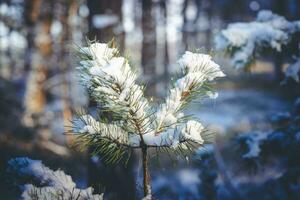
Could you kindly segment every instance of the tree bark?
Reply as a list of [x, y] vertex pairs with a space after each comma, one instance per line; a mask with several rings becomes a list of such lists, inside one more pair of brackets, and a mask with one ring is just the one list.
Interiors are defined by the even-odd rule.
[[48, 76], [48, 62], [50, 59], [52, 52], [52, 39], [50, 34], [50, 30], [53, 16], [51, 11], [53, 7], [52, 2], [42, 1], [35, 6], [34, 11], [39, 7], [40, 11], [33, 28], [34, 40], [32, 55], [31, 54], [32, 58], [30, 58], [30, 70], [29, 75], [27, 80], [25, 98], [25, 115], [24, 120], [27, 125], [35, 126], [39, 125], [38, 120], [33, 120], [36, 116], [39, 119], [43, 113], [46, 103], [46, 92], [44, 89], [44, 85]]
[[280, 82], [283, 81], [285, 76], [284, 77], [284, 73], [282, 69], [283, 61], [284, 58], [283, 57], [282, 52], [278, 52], [280, 53], [275, 53], [274, 61], [275, 75], [276, 81]]
[[35, 43], [34, 41], [35, 35], [35, 31], [34, 29], [39, 16], [40, 16], [40, 14], [41, 0], [33, 0], [29, 2], [26, 2], [25, 6], [24, 19], [24, 20], [26, 24], [27, 32], [27, 37], [26, 35], [28, 45], [24, 60], [25, 60], [25, 72], [28, 73], [31, 69], [31, 62], [32, 55], [31, 55], [34, 50]]
[[166, 0], [161, 0], [160, 4], [162, 11], [163, 15], [164, 29], [164, 81], [164, 85], [167, 91], [169, 84], [168, 82], [169, 78], [169, 64], [170, 60], [169, 57], [168, 40], [167, 25], [167, 16], [168, 18], [167, 11], [167, 4]]
[[143, 179], [144, 195], [145, 199], [149, 200], [152, 199], [151, 192], [150, 174], [149, 172], [148, 163], [147, 147], [142, 147], [142, 152], [143, 174]]
[[[89, 28], [88, 38], [91, 40], [96, 39], [100, 41], [101, 42], [107, 42], [114, 38], [119, 46], [119, 48], [123, 53], [125, 41], [125, 33], [122, 26], [122, 1], [101, 0], [97, 1], [92, 0], [88, 0], [87, 3], [90, 13], [88, 18]], [[93, 23], [93, 17], [96, 15], [100, 15], [98, 14], [102, 15], [106, 14], [116, 16], [118, 17], [118, 22], [109, 25], [104, 27], [95, 27]]]
[[[61, 45], [60, 50], [58, 54], [59, 62], [60, 69], [63, 76], [62, 84], [61, 86], [63, 107], [62, 112], [63, 115], [65, 132], [69, 131], [72, 124], [70, 120], [72, 119], [72, 115], [70, 97], [70, 80], [66, 77], [70, 76], [70, 69], [69, 65], [70, 61], [69, 53], [67, 48], [67, 44], [71, 43], [73, 36], [72, 34], [76, 27], [70, 23], [72, 18], [76, 17], [77, 12], [79, 8], [78, 6], [78, 2], [74, 0], [69, 1], [61, 4], [62, 8], [62, 12], [60, 18], [60, 20], [63, 26], [63, 30], [60, 39], [59, 45]], [[73, 136], [69, 134], [66, 134], [66, 141], [68, 145], [71, 145], [73, 141]]]
[[[155, 76], [156, 72], [156, 23], [154, 13], [154, 3], [150, 0], [143, 0], [142, 3], [142, 32], [143, 36], [142, 47], [142, 60], [141, 62], [143, 70], [143, 73], [147, 80], [151, 80]], [[151, 96], [155, 95], [156, 92], [155, 85], [156, 84], [151, 81], [149, 81], [148, 86], [146, 91], [146, 95]]]

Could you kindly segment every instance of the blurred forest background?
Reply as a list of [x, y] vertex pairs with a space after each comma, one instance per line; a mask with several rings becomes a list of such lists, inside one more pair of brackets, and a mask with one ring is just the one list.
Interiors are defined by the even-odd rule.
[[[300, 1], [294, 0], [122, 0], [0, 0], [0, 7], [0, 195], [0, 199], [15, 199], [19, 193], [12, 191], [10, 179], [6, 174], [6, 164], [8, 159], [18, 156], [27, 156], [40, 160], [55, 169], [60, 168], [71, 174], [79, 186], [92, 185], [97, 191], [104, 192], [108, 199], [134, 199], [140, 197], [142, 192], [141, 179], [141, 161], [132, 156], [128, 165], [106, 166], [98, 155], [91, 157], [85, 152], [81, 152], [72, 146], [73, 138], [65, 134], [75, 111], [84, 107], [93, 111], [96, 105], [91, 101], [79, 84], [76, 72], [76, 59], [72, 49], [77, 45], [85, 44], [87, 38], [106, 42], [114, 38], [123, 54], [129, 55], [132, 63], [141, 73], [141, 81], [148, 85], [147, 95], [159, 99], [165, 96], [169, 81], [178, 68], [177, 59], [186, 50], [200, 49], [201, 53], [211, 53], [227, 75], [215, 86], [219, 93], [219, 99], [195, 104], [191, 108], [203, 122], [216, 132], [216, 142], [204, 151], [198, 151], [202, 158], [175, 164], [162, 154], [159, 162], [153, 161], [151, 168], [153, 187], [153, 195], [158, 199], [214, 199], [218, 197], [233, 199], [248, 199], [239, 193], [251, 194], [253, 198], [277, 189], [276, 198], [269, 197], [256, 199], [296, 199], [300, 196], [285, 196], [289, 193], [300, 195], [299, 173], [299, 159], [295, 158], [300, 148], [290, 149], [292, 153], [282, 154], [284, 158], [272, 163], [279, 167], [261, 169], [262, 164], [259, 160], [242, 159], [242, 150], [247, 142], [240, 142], [251, 132], [271, 132], [292, 118], [288, 111], [300, 114], [300, 103], [294, 106], [295, 99], [300, 95], [299, 84], [280, 84], [283, 72], [275, 67], [279, 65], [282, 70], [286, 65], [284, 58], [272, 55], [255, 63], [250, 73], [233, 69], [227, 58], [215, 51], [214, 36], [230, 23], [240, 21], [246, 22], [254, 20], [259, 10], [267, 9], [292, 21], [300, 19]], [[281, 166], [289, 158], [295, 167], [281, 183], [268, 182], [272, 178], [280, 178], [287, 170]], [[270, 143], [269, 152], [281, 145]], [[285, 143], [281, 149], [289, 148], [290, 143]], [[300, 143], [300, 134], [295, 138]], [[295, 131], [299, 133], [299, 123]]]

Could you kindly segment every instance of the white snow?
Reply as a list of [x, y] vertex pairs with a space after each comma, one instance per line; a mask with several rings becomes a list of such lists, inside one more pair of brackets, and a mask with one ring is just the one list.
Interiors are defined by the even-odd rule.
[[243, 155], [244, 158], [254, 158], [258, 156], [259, 156], [260, 150], [261, 152], [260, 146], [261, 142], [266, 139], [269, 134], [270, 133], [257, 132], [259, 133], [254, 133], [248, 134], [248, 138], [247, 138], [246, 142], [248, 146], [249, 150], [246, 154]]
[[103, 29], [103, 28], [117, 24], [119, 20], [119, 17], [117, 15], [111, 14], [97, 14], [92, 17], [92, 23], [95, 28], [99, 29]]
[[197, 171], [195, 171], [187, 169], [184, 169], [180, 170], [178, 174], [178, 178], [180, 182], [183, 185], [187, 185], [185, 186], [190, 185], [199, 184], [200, 182], [199, 176], [199, 172]]
[[291, 22], [287, 21], [284, 17], [274, 14], [270, 11], [260, 11], [257, 16], [257, 20], [253, 22], [243, 23], [233, 23], [228, 25], [227, 29], [221, 31], [221, 32], [215, 39], [216, 49], [220, 51], [228, 51], [232, 57], [231, 60], [233, 65], [237, 68], [242, 68], [248, 65], [257, 55], [261, 50], [266, 49], [272, 49], [275, 51], [280, 52], [283, 46], [289, 42], [291, 34], [300, 31], [300, 21]]
[[25, 176], [30, 176], [35, 178], [39, 180], [41, 184], [45, 184], [51, 186], [60, 187], [66, 189], [72, 189], [76, 186], [71, 177], [67, 175], [62, 171], [60, 170], [54, 171], [45, 166], [41, 161], [37, 160], [33, 160], [26, 158], [17, 158], [10, 161], [9, 162], [10, 170], [17, 170], [20, 175]]
[[281, 51], [282, 45], [286, 44], [289, 38], [289, 34], [282, 30], [277, 30], [268, 23], [252, 22], [250, 23], [238, 23], [230, 24], [227, 29], [222, 31], [220, 36], [216, 40], [216, 48], [219, 50], [234, 49], [238, 49], [233, 55], [232, 60], [233, 64], [238, 68], [244, 67], [255, 55], [255, 50], [256, 46], [271, 48], [277, 51]]
[[3, 51], [8, 49], [21, 50], [25, 49], [27, 46], [27, 41], [24, 35], [17, 31], [10, 31], [8, 26], [7, 26], [2, 22], [0, 20], [0, 50]]
[[[92, 56], [93, 60], [82, 61], [80, 63], [82, 81], [88, 87], [93, 90], [95, 96], [98, 94], [107, 100], [105, 106], [112, 109], [119, 106], [127, 107], [124, 117], [130, 117], [131, 120], [144, 119], [140, 122], [142, 127], [139, 131], [145, 132], [149, 131], [149, 126], [146, 128], [145, 124], [149, 124], [149, 119], [145, 117], [148, 115], [150, 107], [148, 101], [143, 94], [142, 87], [136, 84], [136, 74], [132, 72], [127, 60], [123, 57], [116, 57], [117, 49], [109, 48], [106, 44], [100, 43], [95, 43], [87, 47], [82, 49], [82, 53]], [[91, 87], [91, 82], [97, 83], [97, 86]], [[132, 124], [132, 127], [136, 128], [134, 124]], [[135, 116], [131, 116], [133, 112]], [[131, 114], [128, 112], [131, 111]]]
[[2, 22], [0, 20], [0, 37], [6, 37], [4, 36], [8, 35], [9, 31], [8, 27]]
[[[58, 196], [63, 196], [62, 200], [66, 200], [76, 198], [79, 200], [86, 200], [90, 199], [101, 200], [103, 199], [102, 195], [93, 194], [93, 188], [80, 189], [76, 188], [76, 184], [72, 180], [71, 176], [67, 175], [61, 170], [54, 171], [44, 165], [41, 161], [37, 160], [32, 160], [26, 157], [13, 159], [9, 161], [9, 171], [17, 174], [20, 178], [29, 176], [33, 180], [38, 181], [38, 186], [37, 186], [30, 184], [25, 184], [23, 188], [22, 199], [29, 200], [33, 199], [33, 194], [35, 194], [37, 199], [53, 199]], [[42, 187], [38, 187], [41, 185], [43, 185]]]
[[0, 6], [0, 15], [4, 15], [7, 14], [9, 8], [7, 4], [5, 3], [1, 3]]
[[129, 76], [131, 77], [124, 76], [130, 72], [130, 68], [128, 64], [124, 58], [122, 57], [113, 57], [113, 58], [107, 61], [101, 66], [94, 66], [89, 69], [91, 75], [96, 76], [102, 77], [103, 79], [107, 78], [104, 76], [109, 76], [114, 78], [115, 80], [121, 84], [127, 83], [125, 84], [130, 85], [134, 82], [135, 76]]
[[113, 55], [117, 53], [117, 49], [113, 48], [109, 48], [106, 43], [93, 43], [88, 47], [86, 47], [82, 49], [82, 52], [87, 54], [93, 57], [93, 60], [98, 63], [97, 64], [101, 66], [101, 65], [105, 65], [107, 61], [108, 60], [113, 57]]
[[[181, 147], [185, 148], [183, 143], [186, 141], [192, 141], [200, 145], [203, 145], [204, 141], [201, 135], [204, 129], [201, 123], [198, 122], [193, 120], [189, 120], [185, 125], [179, 126], [174, 129], [167, 129], [167, 130], [163, 132], [157, 133], [153, 131], [145, 134], [143, 136], [144, 143], [150, 146], [162, 146], [175, 148], [179, 145], [181, 145]], [[131, 144], [137, 145], [140, 144], [140, 137], [136, 136], [133, 136], [129, 138]]]
[[[194, 120], [186, 121], [181, 119], [185, 116], [181, 110], [186, 98], [193, 92], [201, 87], [203, 83], [213, 80], [218, 77], [224, 77], [225, 75], [221, 70], [219, 65], [212, 61], [209, 55], [194, 53], [187, 51], [178, 62], [181, 68], [184, 73], [182, 78], [178, 79], [175, 83], [164, 103], [156, 110], [151, 108], [147, 99], [144, 97], [143, 88], [136, 84], [137, 75], [132, 71], [127, 59], [123, 57], [119, 57], [117, 49], [109, 48], [105, 43], [94, 43], [89, 46], [81, 49], [81, 52], [87, 59], [81, 61], [79, 68], [85, 87], [86, 85], [93, 96], [101, 97], [99, 102], [103, 108], [111, 110], [121, 109], [122, 115], [122, 120], [109, 124], [101, 123], [97, 121], [90, 115], [84, 115], [77, 124], [75, 120], [76, 133], [98, 134], [127, 146], [135, 147], [139, 147], [142, 139], [146, 145], [154, 147], [162, 146], [175, 148], [180, 145], [183, 148], [187, 148], [185, 142], [192, 141], [199, 145], [203, 145], [204, 141], [201, 135], [204, 129], [201, 123]], [[216, 98], [218, 93], [209, 92], [205, 93], [212, 98]], [[126, 130], [130, 130], [128, 133], [123, 127], [127, 127]], [[150, 115], [155, 111], [154, 115]]]
[[219, 65], [215, 63], [215, 62], [211, 60], [211, 56], [206, 54], [193, 53], [189, 51], [186, 51], [184, 55], [180, 58], [178, 62], [181, 66], [183, 69], [187, 69], [189, 73], [197, 72], [198, 73], [203, 73], [198, 76], [204, 75], [208, 77], [205, 77], [210, 81], [218, 77], [224, 77], [225, 75], [221, 70]]
[[[211, 60], [211, 56], [204, 54], [199, 54], [186, 51], [184, 55], [180, 58], [178, 62], [181, 67], [185, 72], [185, 75], [181, 78], [177, 80], [174, 86], [170, 91], [169, 95], [166, 99], [165, 103], [161, 105], [161, 106], [156, 115], [157, 130], [158, 132], [161, 128], [170, 126], [178, 121], [184, 115], [179, 111], [185, 100], [184, 99], [186, 95], [190, 95], [190, 88], [196, 85], [199, 87], [206, 81], [211, 81], [218, 77], [224, 77], [225, 75], [221, 70], [219, 65]], [[217, 97], [216, 94], [208, 93], [207, 94], [210, 98]]]
[[202, 138], [200, 133], [202, 132], [204, 128], [201, 123], [198, 122], [194, 120], [191, 120], [187, 122], [186, 126], [183, 130], [183, 137], [186, 139], [188, 139], [196, 142], [200, 144], [203, 144], [204, 142], [203, 138]]
[[127, 145], [131, 145], [128, 141], [128, 137], [126, 133], [123, 129], [120, 128], [120, 124], [116, 124], [110, 123], [112, 124], [101, 123], [95, 119], [95, 118], [90, 115], [83, 115], [79, 117], [78, 117], [73, 120], [74, 122], [74, 128], [73, 132], [81, 134], [83, 133], [94, 134], [98, 134], [103, 137], [116, 141], [121, 144]]
[[52, 36], [53, 34], [53, 37], [57, 37], [62, 33], [63, 27], [62, 23], [60, 21], [56, 20], [54, 20], [51, 25], [50, 32]]
[[299, 82], [300, 65], [300, 58], [294, 63], [289, 65], [285, 72], [286, 79], [287, 78], [291, 78], [295, 80], [297, 82]]
[[79, 11], [79, 15], [82, 17], [87, 17], [89, 14], [90, 13], [89, 10], [88, 6], [84, 4], [82, 4], [81, 6], [80, 4]]
[[216, 92], [209, 91], [206, 93], [208, 97], [212, 99], [216, 99], [217, 98], [219, 94]]
[[12, 49], [25, 49], [27, 46], [27, 41], [25, 37], [25, 36], [20, 33], [16, 31], [11, 31], [9, 35], [10, 47]]

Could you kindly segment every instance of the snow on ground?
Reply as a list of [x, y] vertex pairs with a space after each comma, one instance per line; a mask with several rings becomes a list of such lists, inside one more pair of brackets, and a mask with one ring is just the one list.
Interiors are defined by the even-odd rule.
[[219, 97], [215, 100], [208, 99], [202, 103], [197, 104], [187, 111], [189, 115], [196, 112], [195, 116], [199, 118], [201, 122], [205, 125], [214, 127], [219, 130], [221, 134], [225, 134], [229, 129], [238, 127], [239, 126], [243, 126], [242, 129], [248, 129], [254, 125], [259, 127], [260, 125], [263, 126], [267, 121], [269, 117], [276, 113], [285, 111], [288, 109], [288, 105], [276, 95], [268, 93], [261, 91], [251, 90], [253, 89], [241, 90], [228, 89], [219, 91]]

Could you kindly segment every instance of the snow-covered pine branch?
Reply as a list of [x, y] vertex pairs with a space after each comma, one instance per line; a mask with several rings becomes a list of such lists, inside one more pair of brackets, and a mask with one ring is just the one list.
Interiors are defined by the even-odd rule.
[[233, 23], [228, 25], [227, 29], [222, 30], [220, 34], [215, 38], [215, 42], [217, 50], [224, 51], [228, 52], [231, 58], [232, 64], [237, 68], [245, 68], [249, 67], [253, 60], [264, 50], [269, 49], [280, 52], [283, 46], [288, 44], [291, 38], [294, 33], [300, 32], [300, 21], [291, 22], [287, 20], [283, 17], [275, 14], [270, 11], [264, 10], [258, 13], [256, 21], [245, 23], [242, 22], [238, 23]]
[[117, 49], [111, 48], [106, 44], [94, 43], [88, 47], [81, 50], [82, 54], [88, 59], [81, 61], [79, 69], [81, 72], [82, 81], [89, 89], [91, 97], [101, 105], [102, 110], [110, 112], [120, 121], [126, 122], [126, 127], [129, 131], [141, 134], [145, 133], [149, 131], [149, 124], [148, 117], [150, 114], [150, 109], [148, 101], [144, 96], [143, 91], [143, 87], [136, 84], [136, 74], [131, 69], [128, 63], [128, 60], [123, 57], [120, 57]]
[[201, 136], [204, 131], [203, 125], [195, 120], [187, 121], [182, 110], [191, 100], [208, 95], [212, 97], [217, 97], [211, 90], [208, 83], [216, 78], [225, 76], [218, 65], [212, 61], [209, 55], [193, 53], [187, 51], [178, 62], [183, 72], [183, 76], [177, 80], [170, 90], [169, 95], [163, 104], [157, 108], [152, 108], [149, 104], [148, 100], [144, 97], [143, 88], [136, 83], [137, 75], [132, 71], [127, 59], [119, 55], [118, 50], [109, 46], [109, 44], [99, 43], [93, 43], [88, 46], [80, 49], [81, 60], [79, 68], [82, 83], [86, 86], [93, 99], [98, 102], [101, 108], [112, 113], [114, 117], [110, 119], [110, 123], [101, 122], [89, 115], [84, 114], [78, 117], [74, 122], [74, 130], [84, 142], [82, 144], [86, 145], [101, 141], [105, 141], [103, 145], [110, 143], [110, 147], [116, 150], [119, 148], [139, 148], [143, 145], [150, 147], [170, 147], [174, 148], [182, 143], [186, 143], [193, 142], [203, 146], [204, 141]]
[[[89, 188], [83, 189], [76, 188], [76, 184], [72, 180], [71, 176], [65, 174], [63, 171], [59, 170], [54, 171], [44, 165], [41, 161], [37, 160], [32, 160], [28, 158], [24, 157], [12, 159], [8, 162], [8, 172], [12, 174], [13, 176], [17, 176], [21, 183], [22, 195], [22, 199], [28, 200], [39, 199], [51, 200], [55, 199], [70, 200], [74, 199], [83, 200], [101, 200], [103, 199], [102, 195], [93, 194], [93, 188]], [[29, 181], [32, 184], [28, 184]]]
[[194, 100], [198, 97], [203, 97], [204, 95], [208, 95], [213, 98], [217, 96], [217, 93], [213, 94], [207, 84], [210, 80], [211, 81], [217, 77], [224, 77], [225, 75], [220, 69], [218, 65], [212, 61], [209, 55], [193, 53], [188, 51], [180, 58], [178, 62], [182, 69], [184, 76], [176, 81], [173, 87], [169, 90], [169, 95], [166, 99], [164, 104], [161, 105], [156, 115], [156, 133], [159, 133], [167, 127], [175, 127], [176, 125], [184, 115], [183, 116], [182, 110], [186, 104], [190, 103], [191, 100]]

